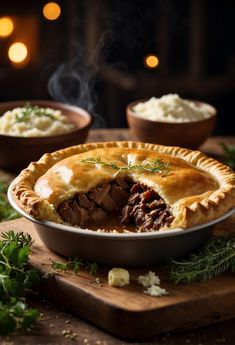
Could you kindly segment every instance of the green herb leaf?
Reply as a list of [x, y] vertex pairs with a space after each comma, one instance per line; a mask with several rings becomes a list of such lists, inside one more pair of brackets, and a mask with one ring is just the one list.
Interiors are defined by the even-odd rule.
[[33, 242], [30, 235], [22, 233], [14, 233], [13, 231], [9, 231], [2, 234], [3, 239], [0, 242], [0, 321], [0, 334], [5, 335], [15, 331], [15, 330], [23, 328], [29, 328], [36, 320], [38, 316], [38, 312], [34, 309], [29, 308], [24, 299], [25, 290], [32, 287], [39, 282], [39, 277], [38, 273], [35, 269], [31, 269], [28, 265], [31, 248]]
[[27, 329], [29, 328], [35, 323], [39, 316], [39, 311], [35, 309], [30, 308], [26, 310], [22, 319], [22, 321], [20, 327], [23, 329]]
[[31, 247], [34, 241], [32, 239], [31, 235], [27, 233], [20, 232], [8, 231], [9, 232], [4, 232], [2, 235], [3, 240], [2, 241], [3, 244], [8, 244], [12, 242], [17, 242], [20, 247], [27, 246]]
[[228, 165], [233, 169], [235, 169], [235, 145], [226, 145], [226, 144], [222, 142], [220, 145], [222, 148], [225, 154], [226, 161], [224, 162]]
[[144, 171], [153, 172], [162, 174], [162, 176], [166, 176], [169, 172], [170, 163], [168, 162], [164, 162], [160, 159], [157, 159], [149, 163], [145, 164], [141, 164], [135, 165], [130, 162], [125, 166], [119, 166], [115, 163], [113, 162], [109, 163], [104, 161], [99, 156], [96, 158], [90, 157], [86, 159], [81, 160], [81, 162], [96, 165], [96, 164], [100, 165], [105, 168], [111, 168], [118, 171], [116, 172], [118, 173], [122, 171], [133, 171], [131, 170]]
[[95, 263], [91, 263], [87, 262], [85, 268], [91, 275], [96, 275], [98, 270], [98, 265]]
[[231, 237], [219, 237], [212, 240], [197, 253], [195, 254], [191, 254], [187, 260], [178, 261], [172, 260], [171, 263], [170, 279], [176, 284], [181, 283], [188, 283], [199, 281], [203, 281], [208, 280], [214, 277], [219, 275], [224, 272], [229, 271], [235, 272], [235, 236]]
[[8, 186], [6, 182], [2, 181], [0, 181], [0, 193], [7, 193]]
[[15, 219], [20, 217], [20, 215], [13, 209], [8, 201], [6, 193], [8, 188], [8, 185], [4, 182], [0, 181], [0, 222], [2, 221], [6, 221]]
[[40, 107], [36, 105], [31, 105], [28, 101], [24, 106], [21, 111], [21, 114], [16, 114], [15, 117], [15, 121], [16, 123], [23, 122], [27, 122], [33, 117], [48, 117], [52, 119], [55, 119], [55, 117], [47, 112], [47, 109], [43, 108]]
[[16, 329], [16, 321], [12, 315], [11, 316], [10, 309], [5, 305], [0, 305], [0, 334], [2, 335], [6, 335], [12, 332]]
[[57, 272], [63, 272], [72, 271], [76, 274], [81, 270], [79, 269], [83, 268], [87, 271], [92, 275], [94, 275], [97, 273], [98, 269], [98, 265], [95, 263], [85, 262], [79, 258], [78, 257], [72, 258], [70, 257], [68, 261], [64, 263], [60, 262], [54, 261], [51, 262], [51, 268]]

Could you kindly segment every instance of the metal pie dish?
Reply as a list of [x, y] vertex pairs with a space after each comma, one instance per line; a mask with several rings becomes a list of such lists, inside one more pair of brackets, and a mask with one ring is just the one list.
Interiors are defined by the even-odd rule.
[[65, 257], [74, 257], [78, 256], [82, 259], [97, 263], [102, 265], [109, 266], [140, 267], [154, 265], [160, 262], [182, 257], [203, 245], [210, 237], [217, 223], [229, 217], [235, 212], [235, 207], [220, 217], [210, 222], [186, 229], [175, 229], [141, 233], [107, 233], [66, 225], [44, 220], [38, 220], [28, 214], [17, 204], [12, 191], [14, 180], [9, 187], [8, 192], [8, 199], [13, 208], [23, 216], [33, 223], [37, 233], [41, 240], [49, 249]]

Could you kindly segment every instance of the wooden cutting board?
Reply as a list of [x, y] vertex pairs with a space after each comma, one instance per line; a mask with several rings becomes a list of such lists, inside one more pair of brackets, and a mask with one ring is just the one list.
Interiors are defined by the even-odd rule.
[[[225, 274], [206, 282], [187, 285], [174, 285], [167, 279], [167, 267], [163, 265], [144, 269], [129, 269], [131, 276], [131, 284], [122, 288], [110, 287], [107, 283], [107, 275], [108, 269], [101, 268], [96, 276], [92, 276], [86, 272], [81, 271], [76, 275], [72, 273], [58, 274], [42, 280], [39, 290], [51, 300], [108, 331], [120, 337], [127, 338], [145, 338], [169, 331], [195, 328], [235, 317], [235, 275]], [[35, 240], [31, 257], [31, 262], [43, 275], [47, 273], [50, 267], [51, 259], [62, 262], [66, 260], [47, 249], [36, 234], [33, 223], [22, 218], [14, 221], [5, 222], [0, 224], [0, 232], [11, 230], [28, 232]], [[169, 291], [169, 295], [161, 297], [152, 297], [143, 293], [144, 288], [137, 284], [136, 279], [138, 275], [147, 273], [149, 269], [154, 270], [161, 279], [161, 286]], [[216, 229], [216, 234], [235, 233], [235, 215], [219, 224]], [[102, 286], [98, 285], [95, 280], [97, 276], [102, 279]]]

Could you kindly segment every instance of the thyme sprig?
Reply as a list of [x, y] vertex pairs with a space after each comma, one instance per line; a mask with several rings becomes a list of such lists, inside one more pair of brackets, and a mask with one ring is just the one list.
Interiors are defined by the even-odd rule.
[[15, 122], [19, 123], [21, 122], [25, 122], [29, 121], [32, 116], [35, 116], [40, 117], [44, 116], [48, 117], [52, 119], [55, 119], [53, 115], [48, 113], [47, 114], [47, 110], [36, 105], [31, 105], [28, 101], [24, 106], [21, 111], [21, 114], [16, 114], [15, 117]]
[[[53, 261], [52, 259], [51, 265], [51, 269], [55, 271], [56, 273], [59, 272], [66, 272], [71, 271], [75, 273], [76, 274], [82, 269], [89, 272], [89, 274], [93, 275], [97, 274], [98, 270], [98, 265], [95, 263], [93, 263], [81, 260], [79, 257], [72, 258], [70, 257], [67, 262], [63, 262]], [[50, 273], [53, 273], [53, 271], [50, 271]]]
[[214, 277], [219, 275], [224, 272], [228, 271], [235, 272], [235, 236], [230, 237], [219, 237], [213, 239], [196, 254], [191, 254], [187, 260], [179, 261], [172, 260], [171, 263], [170, 279], [174, 281], [175, 284], [182, 283], [192, 283], [192, 282], [209, 280]]
[[151, 162], [152, 163], [142, 164], [132, 164], [132, 162], [129, 162], [128, 165], [124, 166], [118, 166], [116, 163], [112, 162], [106, 162], [102, 160], [100, 156], [96, 157], [98, 158], [89, 157], [86, 159], [82, 159], [81, 162], [92, 164], [96, 165], [97, 164], [103, 167], [111, 168], [118, 171], [116, 172], [118, 173], [122, 171], [131, 171], [135, 170], [140, 171], [145, 171], [157, 173], [161, 173], [163, 175], [161, 176], [166, 176], [169, 172], [169, 168], [170, 164], [169, 162], [165, 162], [161, 159], [157, 159]]
[[32, 240], [32, 238], [30, 234], [21, 232], [15, 232], [11, 230], [3, 233], [2, 234], [2, 244], [7, 245], [11, 243], [12, 242], [16, 242], [20, 245], [18, 246], [26, 246], [31, 247], [34, 242], [34, 240]]

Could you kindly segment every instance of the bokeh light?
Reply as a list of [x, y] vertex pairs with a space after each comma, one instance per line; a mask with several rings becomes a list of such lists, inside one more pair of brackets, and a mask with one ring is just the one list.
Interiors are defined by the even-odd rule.
[[146, 67], [150, 69], [154, 69], [158, 67], [159, 63], [159, 58], [155, 55], [149, 55], [144, 58], [144, 63]]
[[9, 48], [8, 52], [8, 56], [11, 61], [15, 63], [19, 63], [23, 62], [26, 58], [28, 54], [28, 52], [27, 48], [25, 44], [21, 42], [14, 42]]
[[59, 5], [55, 2], [48, 2], [43, 8], [43, 14], [46, 19], [51, 20], [55, 20], [59, 17], [61, 13], [61, 9]]
[[14, 29], [14, 25], [12, 20], [8, 17], [3, 17], [1, 18], [0, 19], [0, 37], [7, 37], [12, 33]]

